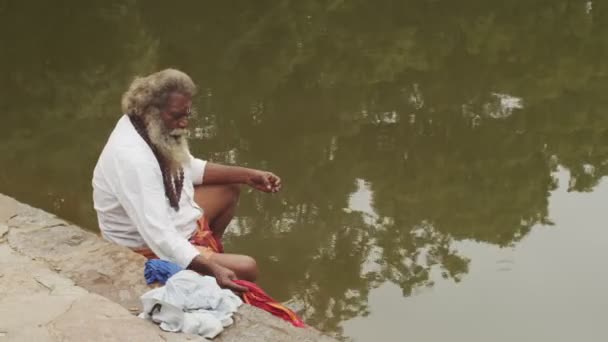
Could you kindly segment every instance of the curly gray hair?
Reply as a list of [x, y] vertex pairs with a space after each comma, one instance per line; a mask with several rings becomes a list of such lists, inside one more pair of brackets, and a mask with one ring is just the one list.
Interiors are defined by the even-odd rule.
[[144, 117], [150, 114], [159, 112], [163, 107], [167, 105], [168, 98], [171, 93], [176, 92], [191, 96], [194, 96], [196, 92], [196, 86], [192, 80], [187, 74], [175, 69], [167, 69], [142, 77], [136, 77], [122, 97], [122, 107], [123, 113]]

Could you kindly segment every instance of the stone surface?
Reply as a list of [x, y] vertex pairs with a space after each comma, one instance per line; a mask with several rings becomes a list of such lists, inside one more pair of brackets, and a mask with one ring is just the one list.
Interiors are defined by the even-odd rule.
[[0, 223], [5, 223], [13, 216], [18, 212], [18, 208], [20, 207], [20, 203], [13, 199], [4, 195], [0, 194]]
[[[163, 332], [156, 326], [135, 316], [141, 306], [139, 296], [150, 289], [145, 284], [143, 277], [144, 258], [125, 248], [106, 242], [95, 235], [43, 211], [20, 203], [9, 197], [0, 194], [0, 341], [207, 341], [199, 336]], [[336, 341], [311, 328], [297, 328], [261, 310], [244, 304], [235, 315], [235, 323], [214, 340], [219, 342], [306, 341]]]
[[310, 342], [314, 341], [331, 342], [335, 342], [335, 339], [322, 335], [312, 329], [306, 329], [294, 328], [290, 323], [277, 319], [268, 313], [248, 305], [243, 305], [235, 316], [235, 321], [234, 328], [225, 330], [217, 340], [223, 342], [238, 342], [243, 341], [254, 342], [277, 341], [293, 341]]
[[43, 229], [31, 228], [45, 226], [44, 222], [30, 223], [30, 229], [11, 229], [8, 235], [8, 242], [12, 248], [28, 256], [46, 261], [54, 269], [73, 280], [76, 284], [119, 303], [127, 308], [140, 307], [139, 296], [148, 289], [143, 280], [143, 270], [145, 259], [129, 250], [116, 245], [105, 242], [93, 234], [72, 225], [58, 226]]
[[9, 229], [7, 225], [3, 223], [0, 223], [0, 241], [3, 241], [8, 232]]
[[17, 253], [4, 244], [0, 244], [0, 267], [4, 276], [0, 278], [0, 330], [3, 334], [0, 340], [17, 341], [165, 341], [161, 333], [155, 326], [132, 315], [120, 305], [75, 285], [72, 281], [50, 270], [44, 263], [30, 259]]

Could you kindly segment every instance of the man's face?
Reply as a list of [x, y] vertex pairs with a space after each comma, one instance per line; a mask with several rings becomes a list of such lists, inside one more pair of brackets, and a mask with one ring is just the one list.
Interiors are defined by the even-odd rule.
[[184, 134], [185, 130], [188, 126], [189, 120], [191, 114], [192, 102], [191, 96], [186, 95], [174, 92], [169, 96], [167, 105], [161, 112], [160, 116], [168, 132], [172, 135], [178, 136]]

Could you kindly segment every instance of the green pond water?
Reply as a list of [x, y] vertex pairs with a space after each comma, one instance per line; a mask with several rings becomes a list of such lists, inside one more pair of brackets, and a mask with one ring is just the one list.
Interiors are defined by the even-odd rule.
[[198, 115], [193, 124], [191, 148], [195, 155], [209, 160], [271, 170], [283, 177], [284, 190], [275, 196], [245, 191], [226, 243], [229, 251], [255, 256], [262, 271], [260, 283], [274, 298], [291, 304], [310, 325], [345, 340], [365, 341], [607, 341], [608, 180], [608, 10], [607, 1], [530, 0], [274, 1], [4, 1], [0, 3], [0, 192], [56, 214], [97, 233], [98, 229], [91, 196], [92, 169], [112, 127], [120, 116], [120, 97], [133, 77], [173, 66], [190, 74], [201, 90], [195, 99]]

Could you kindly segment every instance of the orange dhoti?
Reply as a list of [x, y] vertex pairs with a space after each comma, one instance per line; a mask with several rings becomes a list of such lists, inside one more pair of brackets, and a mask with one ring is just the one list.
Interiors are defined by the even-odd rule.
[[[208, 259], [215, 253], [223, 253], [224, 249], [220, 240], [214, 236], [209, 226], [208, 219], [203, 215], [197, 222], [197, 228], [189, 240], [190, 243], [196, 247], [204, 258]], [[150, 248], [144, 247], [145, 248], [132, 249], [148, 259], [158, 259], [158, 257]]]

